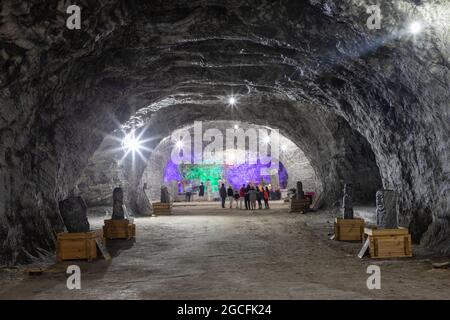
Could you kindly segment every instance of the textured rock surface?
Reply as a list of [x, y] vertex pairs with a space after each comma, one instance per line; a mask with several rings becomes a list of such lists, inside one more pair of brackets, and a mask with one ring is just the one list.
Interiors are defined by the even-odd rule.
[[107, 135], [104, 139], [100, 146], [89, 160], [87, 165], [83, 172], [77, 181], [76, 186], [81, 195], [86, 201], [89, 207], [102, 206], [113, 206], [113, 190], [118, 187], [122, 187], [124, 194], [124, 203], [128, 204], [128, 191], [129, 187], [123, 164], [121, 160], [124, 154], [122, 149], [113, 135]]
[[[367, 196], [374, 197], [377, 179], [371, 172], [378, 166], [383, 188], [397, 190], [400, 224], [410, 228], [416, 241], [420, 240], [431, 249], [444, 251], [450, 248], [450, 213], [449, 100], [450, 74], [448, 22], [450, 9], [447, 1], [382, 1], [382, 30], [367, 30], [366, 4], [373, 4], [370, 0], [250, 1], [79, 1], [82, 11], [82, 30], [72, 31], [65, 29], [66, 1], [26, 1], [2, 0], [0, 16], [0, 264], [24, 261], [39, 248], [50, 249], [54, 247], [53, 232], [63, 229], [57, 203], [67, 197], [105, 136], [127, 120], [127, 127], [149, 123], [149, 134], [168, 136], [172, 130], [190, 123], [195, 119], [231, 119], [236, 116], [251, 119], [252, 123], [279, 128], [304, 151], [323, 186], [328, 204], [342, 197], [342, 183], [349, 181], [358, 189], [358, 183], [375, 187]], [[124, 175], [130, 185], [128, 197], [134, 211], [147, 212], [148, 204], [140, 181], [146, 164], [138, 164], [133, 172], [125, 170]], [[416, 18], [432, 21], [421, 35], [413, 37], [403, 31], [408, 23]], [[224, 111], [227, 95], [234, 92], [240, 104], [233, 114]]]
[[353, 219], [354, 217], [353, 204], [353, 185], [351, 184], [345, 184], [344, 187], [343, 205], [342, 203], [343, 211], [343, 218], [346, 219]]
[[391, 190], [379, 190], [376, 194], [376, 204], [377, 224], [378, 229], [394, 229], [398, 228], [397, 198], [395, 191]]

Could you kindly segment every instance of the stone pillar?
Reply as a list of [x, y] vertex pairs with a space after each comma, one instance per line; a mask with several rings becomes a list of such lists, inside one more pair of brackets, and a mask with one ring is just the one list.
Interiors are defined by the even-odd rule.
[[296, 187], [297, 185], [296, 192], [296, 198], [297, 200], [301, 200], [304, 199], [304, 195], [303, 186], [301, 181], [297, 181]]
[[70, 197], [67, 199], [59, 202], [59, 208], [64, 224], [66, 228], [69, 233], [73, 233], [90, 232], [90, 226], [87, 217], [87, 206], [85, 202], [81, 196], [77, 196], [75, 197]]
[[353, 200], [353, 185], [351, 184], [345, 184], [344, 187], [344, 191], [343, 202], [342, 206], [344, 210], [343, 214], [343, 218], [346, 219], [353, 219], [354, 217], [353, 204], [352, 198]]
[[162, 186], [161, 189], [161, 193], [160, 202], [163, 203], [170, 203], [170, 197], [168, 189], [166, 186]]
[[396, 192], [392, 190], [379, 190], [376, 194], [376, 202], [377, 224], [378, 229], [394, 229], [398, 228], [397, 202]]
[[122, 188], [118, 187], [120, 188], [115, 188], [113, 191], [113, 210], [112, 219], [117, 220], [122, 220], [124, 219], [123, 200], [124, 196]]

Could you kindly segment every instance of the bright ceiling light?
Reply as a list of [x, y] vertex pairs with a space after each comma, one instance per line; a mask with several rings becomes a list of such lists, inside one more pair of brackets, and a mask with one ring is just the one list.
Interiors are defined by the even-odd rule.
[[228, 99], [228, 105], [232, 107], [233, 107], [237, 104], [237, 100], [234, 96], [230, 96]]
[[264, 143], [268, 144], [270, 142], [270, 138], [271, 137], [267, 136], [266, 137], [265, 136], [263, 140], [264, 142]]
[[122, 130], [124, 136], [113, 138], [121, 145], [111, 151], [123, 151], [124, 155], [120, 161], [124, 161], [130, 154], [132, 157], [133, 165], [137, 154], [143, 161], [146, 161], [148, 156], [147, 152], [153, 151], [147, 147], [147, 143], [153, 140], [153, 138], [146, 137], [145, 139], [144, 135], [148, 127], [146, 126], [137, 130], [134, 129], [127, 133], [126, 131]]
[[287, 146], [286, 145], [282, 145], [281, 147], [282, 151], [287, 151]]
[[239, 125], [237, 124], [235, 124], [234, 127], [235, 130], [238, 130], [239, 129]]
[[423, 26], [421, 22], [417, 21], [413, 22], [409, 25], [409, 29], [408, 27], [410, 33], [415, 35], [420, 33], [423, 29]]
[[183, 142], [181, 141], [177, 141], [176, 143], [176, 147], [180, 149], [183, 147]]
[[127, 134], [124, 138], [122, 142], [122, 146], [123, 148], [127, 153], [132, 152], [136, 152], [140, 150], [142, 146], [142, 142], [136, 136], [134, 131], [130, 132], [132, 133]]

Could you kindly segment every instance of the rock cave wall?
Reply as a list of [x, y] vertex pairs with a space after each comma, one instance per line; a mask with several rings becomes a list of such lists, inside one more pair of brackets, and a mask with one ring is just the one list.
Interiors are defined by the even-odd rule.
[[[257, 124], [283, 127], [287, 137], [298, 144], [308, 158], [324, 187], [327, 202], [332, 202], [341, 192], [341, 181], [353, 172], [375, 169], [369, 160], [371, 150], [384, 187], [398, 191], [401, 224], [410, 227], [414, 238], [433, 251], [448, 252], [450, 247], [449, 122], [450, 52], [448, 25], [450, 8], [447, 1], [387, 1], [382, 3], [383, 29], [368, 31], [366, 8], [370, 1], [238, 1], [126, 1], [107, 0], [100, 2], [78, 1], [83, 10], [82, 29], [74, 31], [65, 28], [67, 1], [24, 1], [2, 0], [0, 15], [0, 253], [0, 265], [24, 262], [54, 249], [54, 233], [63, 230], [56, 203], [72, 193], [81, 174], [107, 134], [116, 130], [122, 124], [149, 124], [155, 136], [162, 129], [156, 125], [157, 111], [165, 108], [191, 111], [182, 114], [186, 119], [171, 119], [177, 127], [196, 119], [214, 116], [209, 109], [225, 104], [227, 94], [234, 93], [242, 106], [251, 99], [271, 111], [241, 113]], [[138, 165], [134, 174], [125, 177], [130, 183], [130, 200], [138, 211], [147, 205], [139, 189], [144, 165]], [[420, 36], [413, 37], [404, 32], [405, 26], [415, 17], [432, 22]], [[352, 154], [367, 154], [355, 159]]]

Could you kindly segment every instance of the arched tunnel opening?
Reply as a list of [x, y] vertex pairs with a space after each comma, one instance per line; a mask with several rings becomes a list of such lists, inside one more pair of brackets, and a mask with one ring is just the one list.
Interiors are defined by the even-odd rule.
[[[240, 229], [247, 223], [266, 235], [292, 234], [309, 227], [320, 241], [329, 241], [333, 223], [346, 208], [344, 186], [351, 184], [355, 217], [379, 227], [379, 215], [382, 210], [395, 210], [396, 229], [409, 231], [415, 256], [447, 257], [450, 251], [449, 141], [449, 50], [448, 23], [449, 5], [444, 2], [398, 0], [380, 5], [383, 13], [383, 29], [368, 29], [364, 16], [370, 1], [293, 1], [267, 2], [138, 1], [126, 2], [108, 0], [96, 4], [81, 0], [83, 11], [80, 29], [68, 29], [65, 23], [67, 16], [65, 3], [58, 1], [17, 3], [7, 0], [1, 3], [0, 36], [0, 177], [0, 266], [26, 265], [53, 258], [58, 246], [58, 235], [69, 231], [62, 215], [62, 202], [78, 196], [87, 207], [79, 214], [71, 209], [75, 218], [88, 214], [91, 226], [99, 227], [106, 211], [113, 212], [113, 190], [120, 187], [123, 191], [123, 204], [132, 217], [146, 238], [148, 248], [158, 251], [157, 242], [167, 247], [175, 246], [177, 234], [187, 237], [188, 229], [200, 224], [206, 229], [219, 230], [230, 238], [215, 238], [214, 232], [189, 229], [190, 234], [220, 245], [215, 249], [234, 256], [240, 253], [223, 243], [234, 237], [257, 247], [258, 236], [251, 241], [242, 237], [252, 229]], [[234, 211], [228, 216], [220, 210], [221, 183], [238, 190], [243, 185], [268, 186], [274, 215], [263, 213], [261, 219]], [[252, 157], [250, 132], [278, 132], [277, 149], [268, 142], [267, 162], [241, 165], [234, 160], [236, 155]], [[311, 197], [310, 213], [305, 215], [288, 214], [289, 206], [297, 199], [289, 192], [302, 181], [305, 194]], [[212, 152], [222, 163], [195, 163], [196, 147], [202, 154], [215, 141], [213, 132], [222, 134], [222, 152]], [[168, 190], [175, 215], [155, 218], [154, 206], [161, 201], [161, 189], [164, 185]], [[174, 150], [187, 148], [172, 138], [189, 132], [189, 157], [194, 163], [174, 163]], [[378, 191], [395, 192], [394, 202], [380, 200]], [[226, 135], [230, 132], [236, 134], [232, 152], [228, 152]], [[284, 225], [265, 230], [260, 224], [264, 219]], [[186, 205], [186, 193], [192, 191], [198, 207]], [[436, 21], [436, 25], [411, 23], [412, 18]], [[190, 217], [189, 213], [213, 213], [209, 219]], [[206, 194], [201, 199], [197, 193], [202, 182], [206, 187]], [[264, 145], [264, 137], [257, 136], [257, 153]], [[311, 251], [295, 244], [290, 250]], [[201, 133], [200, 145], [193, 142], [196, 134]], [[316, 242], [300, 234], [302, 241]], [[279, 164], [275, 171], [269, 171], [273, 163]], [[131, 250], [141, 250], [138, 241]], [[165, 238], [164, 229], [173, 231]]]
[[[178, 143], [169, 137], [164, 138], [152, 152], [142, 177], [142, 183], [150, 200], [159, 201], [161, 186], [169, 186], [176, 201], [182, 201], [188, 187], [191, 188], [194, 183], [196, 198], [198, 200], [198, 189], [202, 182], [207, 184], [203, 200], [209, 201], [220, 198], [219, 191], [221, 182], [238, 190], [244, 185], [251, 183], [266, 185], [270, 186], [273, 192], [280, 190], [286, 191], [295, 187], [296, 182], [302, 179], [305, 189], [318, 194], [321, 189], [321, 185], [311, 165], [305, 155], [292, 141], [281, 135], [278, 140], [280, 151], [275, 159], [277, 166], [275, 172], [263, 172], [264, 168], [270, 169], [271, 162], [257, 159], [257, 154], [253, 156], [256, 160], [251, 163], [249, 158], [238, 159], [247, 155], [251, 136], [261, 138], [258, 134], [259, 129], [266, 134], [274, 129], [249, 124], [239, 121], [204, 121], [195, 123], [196, 127], [201, 125], [202, 151], [208, 144], [203, 142], [205, 130], [216, 129], [222, 134], [222, 147], [216, 156], [221, 160], [216, 163], [209, 163], [205, 161], [193, 162], [188, 164], [178, 163], [177, 159], [172, 159], [172, 155]], [[226, 145], [227, 133], [232, 134], [238, 138], [242, 135], [247, 139], [240, 146], [234, 145], [231, 151], [227, 153]], [[179, 129], [180, 132], [189, 132], [189, 137], [195, 137], [194, 125]], [[170, 135], [176, 137], [181, 135], [174, 132]], [[190, 146], [191, 152], [195, 149]]]
[[[109, 206], [112, 202], [112, 188], [119, 186], [131, 186], [134, 181], [134, 191], [136, 195], [143, 191], [140, 198], [129, 199], [129, 205], [139, 214], [145, 215], [150, 213], [147, 202], [141, 203], [138, 199], [146, 199], [155, 201], [159, 200], [161, 185], [170, 186], [174, 199], [181, 200], [179, 193], [185, 193], [185, 183], [200, 185], [209, 181], [210, 188], [215, 190], [214, 197], [219, 198], [217, 186], [223, 182], [236, 188], [251, 182], [258, 184], [265, 180], [270, 185], [270, 174], [260, 175], [259, 161], [252, 166], [244, 158], [241, 165], [235, 165], [227, 159], [226, 133], [229, 129], [237, 138], [240, 134], [247, 139], [240, 149], [235, 146], [237, 152], [248, 152], [249, 144], [249, 130], [254, 132], [256, 138], [258, 130], [269, 132], [275, 128], [261, 125], [251, 124], [235, 119], [247, 119], [246, 111], [243, 107], [239, 113], [232, 116], [233, 120], [204, 120], [215, 117], [216, 110], [212, 109], [212, 116], [195, 122], [200, 128], [202, 144], [201, 153], [210, 141], [203, 140], [206, 130], [218, 130], [222, 135], [221, 148], [221, 162], [212, 165], [203, 160], [198, 164], [190, 163], [191, 167], [184, 170], [195, 170], [199, 176], [186, 179], [187, 172], [183, 172], [179, 163], [175, 164], [172, 157], [177, 142], [170, 138], [177, 132], [189, 132], [191, 153], [194, 154], [194, 123], [182, 127], [170, 126], [157, 116], [155, 121], [169, 128], [170, 135], [166, 137], [160, 135], [156, 138], [144, 119], [140, 119], [140, 129], [133, 126], [132, 131], [143, 141], [151, 142], [155, 147], [141, 149], [139, 158], [125, 159], [126, 151], [121, 147], [127, 133], [117, 129], [116, 135], [108, 135], [90, 160], [87, 168], [77, 183], [77, 187], [89, 206]], [[333, 141], [333, 149], [329, 148], [317, 158], [305, 153], [298, 145], [284, 135], [285, 129], [281, 130], [278, 144], [279, 150], [277, 160], [282, 171], [277, 174], [277, 189], [283, 189], [284, 194], [290, 189], [296, 187], [296, 182], [301, 180], [307, 190], [314, 194], [318, 201], [317, 208], [331, 207], [339, 203], [344, 183], [355, 184], [354, 198], [356, 204], [375, 206], [373, 194], [381, 187], [381, 178], [375, 161], [375, 157], [367, 141], [346, 125], [344, 120], [334, 119], [341, 122], [333, 132], [323, 129]], [[296, 136], [300, 133], [285, 132], [293, 139], [298, 139], [300, 145], [310, 144], [312, 139], [319, 141], [328, 140], [320, 136], [323, 132], [318, 130], [310, 135]], [[253, 122], [266, 123], [286, 123], [285, 118], [275, 121], [267, 119], [260, 121], [254, 117]], [[162, 118], [172, 119], [171, 110], [164, 109]], [[335, 193], [330, 192], [330, 185], [334, 185], [339, 191]], [[191, 113], [194, 108], [188, 105], [185, 112]], [[180, 116], [180, 107], [172, 110]], [[209, 170], [215, 171], [215, 176], [204, 172]], [[131, 174], [133, 178], [127, 178], [125, 172]], [[319, 125], [315, 122], [314, 127], [319, 129]], [[251, 105], [248, 110], [254, 110]], [[265, 167], [271, 167], [268, 162]]]

